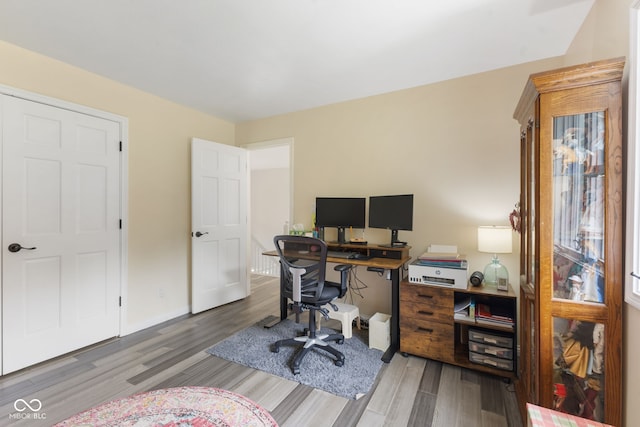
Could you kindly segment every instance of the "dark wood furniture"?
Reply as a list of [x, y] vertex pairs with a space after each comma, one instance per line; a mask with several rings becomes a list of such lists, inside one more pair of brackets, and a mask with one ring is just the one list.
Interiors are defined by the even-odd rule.
[[[471, 287], [461, 289], [410, 283], [404, 279], [400, 285], [400, 352], [407, 353], [512, 379], [516, 378], [516, 319], [517, 297], [510, 285], [507, 292], [487, 287]], [[482, 323], [473, 317], [466, 319], [455, 319], [454, 314], [454, 304], [472, 298], [476, 304], [485, 304], [508, 313], [513, 320], [513, 326], [505, 326], [488, 322]], [[475, 363], [470, 360], [470, 333], [483, 337], [472, 342], [473, 351], [471, 357], [480, 363]]]
[[521, 127], [521, 258], [520, 262], [521, 342], [520, 378], [517, 388], [523, 416], [527, 402], [615, 425], [622, 425], [622, 394], [623, 194], [622, 182], [624, 167], [622, 140], [621, 82], [625, 58], [616, 58], [530, 75], [514, 114]]

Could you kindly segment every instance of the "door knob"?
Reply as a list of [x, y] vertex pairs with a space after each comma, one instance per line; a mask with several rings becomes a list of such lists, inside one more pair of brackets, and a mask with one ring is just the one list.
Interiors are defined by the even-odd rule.
[[208, 232], [203, 232], [197, 231], [195, 234], [196, 237], [201, 237], [202, 235], [209, 234]]
[[29, 250], [34, 250], [37, 248], [35, 247], [23, 247], [18, 243], [13, 243], [8, 246], [8, 250], [11, 252], [18, 252], [22, 249]]

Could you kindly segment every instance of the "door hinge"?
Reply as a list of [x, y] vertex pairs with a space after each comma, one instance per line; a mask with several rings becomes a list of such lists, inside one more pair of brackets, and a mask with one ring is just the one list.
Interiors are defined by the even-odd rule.
[[119, 222], [119, 229], [122, 229], [122, 219], [120, 219]]
[[123, 306], [122, 305], [122, 298], [120, 295], [119, 300], [119, 307]]
[[123, 144], [122, 146], [122, 141], [119, 141], [119, 151], [122, 152]]

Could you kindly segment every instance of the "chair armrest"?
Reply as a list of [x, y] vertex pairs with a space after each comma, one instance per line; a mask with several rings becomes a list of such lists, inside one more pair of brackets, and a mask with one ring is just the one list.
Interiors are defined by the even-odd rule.
[[347, 290], [348, 276], [349, 270], [354, 266], [345, 264], [339, 264], [334, 267], [334, 270], [340, 272], [340, 276], [341, 290], [339, 298], [345, 295]]
[[306, 273], [306, 269], [300, 267], [296, 268], [291, 266], [289, 269], [292, 275], [293, 282], [292, 295], [292, 300], [297, 303], [302, 302], [302, 276]]

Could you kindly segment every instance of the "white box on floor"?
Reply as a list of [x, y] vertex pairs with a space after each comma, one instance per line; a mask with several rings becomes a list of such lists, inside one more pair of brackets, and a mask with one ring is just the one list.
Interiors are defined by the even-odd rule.
[[375, 348], [384, 351], [386, 351], [390, 345], [390, 323], [391, 315], [380, 313], [375, 313], [369, 320], [369, 348]]

